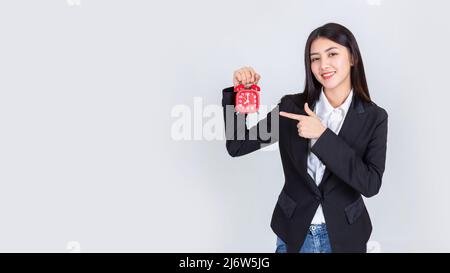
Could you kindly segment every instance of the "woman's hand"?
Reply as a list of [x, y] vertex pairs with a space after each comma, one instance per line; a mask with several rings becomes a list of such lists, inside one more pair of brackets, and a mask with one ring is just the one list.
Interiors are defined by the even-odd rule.
[[257, 74], [253, 68], [248, 66], [249, 67], [243, 67], [235, 71], [234, 72], [233, 77], [233, 81], [234, 87], [235, 87], [240, 84], [248, 85], [251, 84], [257, 84], [259, 81], [261, 77], [259, 74]]
[[309, 107], [306, 102], [304, 106], [305, 111], [308, 115], [308, 116], [290, 113], [285, 112], [281, 111], [279, 114], [285, 117], [299, 121], [298, 122], [297, 127], [299, 136], [304, 138], [315, 139], [319, 138], [326, 129], [327, 127], [324, 126], [319, 118]]

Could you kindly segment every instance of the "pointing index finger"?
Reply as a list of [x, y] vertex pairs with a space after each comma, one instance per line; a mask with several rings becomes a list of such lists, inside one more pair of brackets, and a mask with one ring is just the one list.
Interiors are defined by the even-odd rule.
[[301, 121], [304, 116], [302, 115], [290, 113], [281, 111], [279, 114], [282, 116], [292, 119], [296, 120]]

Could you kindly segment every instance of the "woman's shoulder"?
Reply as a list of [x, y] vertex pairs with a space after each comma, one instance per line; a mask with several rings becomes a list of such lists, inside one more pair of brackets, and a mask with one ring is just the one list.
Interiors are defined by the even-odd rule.
[[279, 104], [287, 108], [297, 107], [301, 109], [303, 109], [303, 105], [306, 100], [303, 92], [299, 93], [297, 93], [287, 94], [282, 97]]
[[383, 121], [387, 119], [388, 118], [388, 114], [386, 110], [373, 101], [372, 101], [365, 103], [366, 107], [365, 108], [371, 113], [377, 117], [375, 118], [379, 121]]

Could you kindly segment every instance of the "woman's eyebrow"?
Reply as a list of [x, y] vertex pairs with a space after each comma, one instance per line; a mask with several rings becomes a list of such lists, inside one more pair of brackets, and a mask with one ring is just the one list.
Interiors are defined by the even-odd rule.
[[[339, 49], [336, 47], [331, 47], [327, 49], [323, 52], [327, 52], [333, 49]], [[310, 55], [319, 55], [319, 53], [313, 52], [315, 53], [310, 53]]]

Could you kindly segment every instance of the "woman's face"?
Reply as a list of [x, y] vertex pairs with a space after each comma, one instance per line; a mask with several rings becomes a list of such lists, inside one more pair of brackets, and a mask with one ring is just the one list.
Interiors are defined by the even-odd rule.
[[346, 47], [325, 38], [318, 38], [312, 42], [310, 53], [311, 69], [316, 79], [323, 85], [324, 89], [331, 90], [343, 86], [347, 88], [351, 88], [350, 73], [352, 63], [349, 51]]

